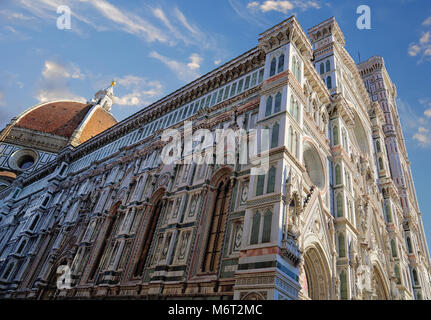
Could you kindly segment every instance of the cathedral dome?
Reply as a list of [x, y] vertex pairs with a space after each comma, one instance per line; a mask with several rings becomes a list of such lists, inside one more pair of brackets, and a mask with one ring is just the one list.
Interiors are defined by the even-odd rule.
[[86, 115], [89, 110], [92, 106], [84, 103], [71, 101], [58, 101], [54, 102], [51, 102], [40, 104], [27, 110], [24, 114], [19, 117], [15, 126], [18, 127], [45, 133], [66, 137], [71, 137]]

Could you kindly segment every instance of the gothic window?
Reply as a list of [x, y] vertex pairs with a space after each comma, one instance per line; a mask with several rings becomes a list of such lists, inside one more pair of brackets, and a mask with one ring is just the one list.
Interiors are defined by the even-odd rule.
[[391, 239], [391, 247], [392, 257], [397, 257], [397, 254], [396, 243], [395, 239]]
[[343, 217], [343, 198], [341, 193], [338, 193], [336, 197], [337, 207], [337, 217]]
[[288, 149], [291, 153], [292, 151], [292, 142], [293, 134], [293, 130], [291, 126], [289, 126], [288, 135]]
[[271, 138], [271, 148], [274, 148], [278, 146], [279, 128], [279, 124], [277, 123], [279, 122], [275, 123], [272, 129]]
[[298, 59], [296, 67], [296, 77], [299, 82], [301, 82], [301, 61]]
[[324, 68], [324, 64], [323, 61], [320, 65], [320, 74], [324, 74], [325, 73]]
[[282, 72], [284, 68], [284, 63], [285, 55], [283, 54], [281, 54], [279, 58], [278, 67], [278, 73]]
[[335, 167], [335, 168], [336, 183], [334, 184], [338, 185], [342, 184], [341, 173], [340, 165], [337, 164]]
[[270, 242], [271, 240], [271, 234], [272, 216], [272, 212], [269, 210], [267, 210], [264, 216], [263, 223], [262, 244], [263, 243]]
[[296, 75], [297, 67], [297, 60], [296, 56], [294, 56], [292, 62], [292, 72], [295, 77], [296, 79], [297, 77], [297, 73]]
[[329, 72], [331, 68], [330, 63], [330, 62], [328, 59], [326, 62], [326, 72]]
[[338, 241], [339, 257], [345, 257], [345, 238], [343, 233], [340, 233], [338, 236]]
[[267, 189], [266, 191], [267, 193], [271, 193], [274, 192], [275, 187], [276, 169], [275, 167], [271, 167], [269, 170], [268, 177], [267, 185]]
[[247, 76], [245, 80], [244, 89], [245, 90], [249, 88], [250, 82], [250, 76]]
[[46, 206], [48, 203], [50, 199], [50, 197], [48, 196], [46, 196], [42, 204], [42, 207], [46, 207]]
[[298, 155], [298, 133], [295, 132], [294, 136], [292, 136], [293, 141], [292, 148], [292, 152], [293, 154], [297, 159]]
[[266, 117], [270, 115], [272, 111], [272, 106], [273, 100], [272, 96], [268, 96], [267, 98], [266, 105], [265, 115]]
[[340, 299], [343, 300], [347, 300], [348, 296], [347, 285], [347, 275], [345, 270], [342, 270], [340, 274]]
[[276, 59], [274, 56], [271, 61], [270, 68], [270, 77], [274, 75], [275, 75], [276, 69]]
[[217, 270], [221, 254], [222, 245], [224, 236], [231, 190], [229, 178], [220, 183], [215, 194], [215, 202], [209, 226], [209, 232], [202, 265], [202, 271], [207, 272], [212, 272]]
[[262, 69], [259, 71], [259, 76], [258, 81], [260, 84], [263, 80], [264, 74], [264, 69]]
[[259, 212], [257, 210], [256, 212], [253, 216], [252, 223], [251, 234], [250, 243], [251, 245], [256, 244], [258, 243], [260, 226], [260, 222], [261, 216]]
[[330, 89], [332, 88], [332, 80], [331, 76], [329, 76], [326, 78], [327, 88]]
[[275, 101], [274, 112], [275, 113], [279, 112], [281, 108], [281, 102], [282, 96], [280, 92], [278, 92], [275, 97]]
[[334, 146], [339, 144], [339, 133], [338, 126], [336, 125], [334, 125], [333, 130], [333, 144]]
[[263, 194], [264, 185], [265, 179], [265, 175], [258, 175], [257, 181], [256, 192], [256, 196], [259, 196]]

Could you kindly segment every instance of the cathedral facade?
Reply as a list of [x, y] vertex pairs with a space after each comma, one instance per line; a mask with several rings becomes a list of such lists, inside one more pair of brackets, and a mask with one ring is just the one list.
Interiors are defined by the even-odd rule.
[[[114, 101], [113, 86], [98, 92], [86, 111], [73, 105], [84, 113], [68, 127], [60, 124], [58, 133], [46, 132], [45, 126], [22, 127], [19, 116], [2, 131], [0, 142], [0, 159], [4, 160], [0, 176], [0, 297], [18, 299], [327, 299], [431, 299], [430, 259], [396, 105], [396, 88], [389, 77], [383, 58], [375, 56], [357, 65], [345, 49], [344, 37], [335, 19], [331, 18], [304, 32], [294, 16], [259, 34], [257, 46], [119, 123], [108, 115]], [[162, 138], [167, 129], [176, 129], [182, 137], [199, 130], [237, 130], [239, 144], [249, 141], [251, 132], [267, 132], [269, 143], [260, 162], [268, 169], [255, 175], [256, 161], [218, 163], [186, 161], [189, 157], [182, 144], [179, 161], [167, 163], [162, 159], [169, 141]], [[44, 143], [36, 143], [25, 135], [30, 129], [39, 132]], [[237, 160], [239, 152], [235, 149], [231, 156]], [[47, 159], [40, 162], [45, 152]]]

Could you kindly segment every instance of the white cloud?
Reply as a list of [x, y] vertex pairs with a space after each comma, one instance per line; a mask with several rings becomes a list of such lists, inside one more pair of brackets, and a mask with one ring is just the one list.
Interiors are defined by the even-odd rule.
[[159, 81], [149, 81], [144, 78], [132, 75], [127, 75], [117, 80], [118, 88], [123, 87], [129, 90], [133, 91], [121, 96], [116, 96], [114, 103], [118, 105], [131, 106], [143, 106], [149, 104], [162, 95], [163, 91], [163, 87]]
[[202, 59], [197, 53], [193, 54], [189, 57], [190, 61], [189, 63], [185, 63], [174, 60], [164, 56], [155, 51], [150, 52], [150, 57], [154, 58], [160, 61], [166, 65], [171, 71], [175, 73], [178, 78], [183, 81], [188, 82], [193, 80], [199, 77], [200, 75], [196, 70], [199, 69]]
[[215, 61], [214, 59], [214, 64], [217, 65], [218, 65], [223, 61], [220, 59], [216, 59]]
[[68, 80], [71, 79], [83, 79], [86, 77], [81, 72], [79, 67], [72, 63], [63, 64], [50, 60], [46, 60], [42, 72], [41, 71], [42, 78], [38, 83], [38, 90], [36, 94], [36, 99], [40, 102], [46, 102], [59, 99], [75, 100], [85, 102], [85, 98], [75, 94], [70, 91]]
[[[397, 99], [397, 104], [399, 113], [403, 126], [403, 130], [406, 135], [410, 137], [417, 142], [420, 147], [426, 147], [431, 146], [431, 133], [429, 129], [431, 126], [430, 120], [431, 116], [431, 108], [426, 110], [423, 114], [426, 116], [418, 115], [416, 111], [407, 103], [401, 99]], [[431, 99], [427, 98], [419, 99], [419, 104], [427, 106], [431, 106]]]
[[267, 0], [262, 2], [254, 1], [248, 3], [247, 8], [253, 10], [258, 9], [264, 13], [272, 11], [280, 12], [286, 14], [296, 8], [298, 8], [304, 11], [310, 8], [320, 9], [320, 5], [317, 1], [313, 1], [291, 0], [290, 1], [284, 0]]
[[431, 16], [429, 17], [425, 20], [424, 20], [422, 24], [423, 26], [427, 26], [431, 25]]
[[429, 118], [431, 118], [431, 108], [429, 109], [428, 109], [424, 111], [424, 115]]
[[422, 37], [421, 37], [419, 41], [421, 45], [422, 44], [425, 44], [429, 42], [430, 38], [430, 33], [429, 31], [425, 33], [424, 33]]

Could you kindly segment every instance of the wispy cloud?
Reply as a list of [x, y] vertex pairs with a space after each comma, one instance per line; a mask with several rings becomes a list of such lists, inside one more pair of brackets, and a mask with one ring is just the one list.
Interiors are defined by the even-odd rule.
[[419, 57], [418, 63], [421, 63], [425, 61], [431, 61], [431, 16], [427, 17], [422, 23], [423, 30], [421, 31], [421, 35], [418, 41], [410, 43], [408, 50], [408, 54], [412, 57]]
[[410, 137], [417, 142], [418, 146], [425, 148], [431, 146], [431, 133], [429, 129], [427, 129], [431, 127], [431, 98], [424, 98], [419, 100], [419, 105], [421, 105], [424, 110], [419, 112], [419, 113], [406, 102], [400, 99], [397, 99], [397, 103], [398, 109], [403, 126], [403, 130], [408, 139]]
[[149, 81], [145, 78], [133, 75], [127, 75], [117, 80], [118, 86], [123, 87], [129, 91], [131, 90], [133, 91], [121, 96], [116, 96], [114, 101], [116, 105], [129, 106], [142, 106], [147, 105], [156, 100], [156, 98], [161, 97], [163, 92], [163, 88], [162, 84], [158, 81]]
[[155, 51], [150, 52], [150, 57], [154, 58], [160, 61], [168, 67], [171, 71], [175, 73], [178, 78], [183, 81], [188, 82], [193, 80], [199, 77], [200, 75], [198, 71], [200, 67], [202, 61], [202, 57], [196, 53], [192, 54], [189, 58], [190, 62], [186, 63], [177, 61], [178, 60], [171, 59], [162, 55]]

